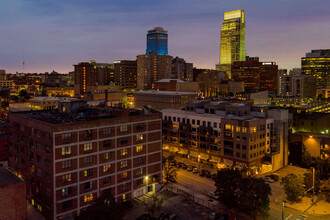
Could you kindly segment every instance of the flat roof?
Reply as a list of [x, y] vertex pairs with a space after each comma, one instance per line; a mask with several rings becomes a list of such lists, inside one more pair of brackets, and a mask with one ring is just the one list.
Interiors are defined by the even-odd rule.
[[24, 182], [23, 179], [20, 178], [11, 171], [4, 167], [0, 167], [0, 186], [6, 186], [18, 184]]
[[134, 93], [141, 94], [151, 94], [168, 95], [195, 95], [198, 93], [196, 92], [184, 92], [168, 91], [162, 91], [152, 90], [149, 90], [145, 91], [138, 91]]
[[178, 114], [182, 115], [186, 115], [200, 117], [210, 118], [214, 118], [218, 119], [225, 118], [225, 117], [213, 114], [202, 113], [198, 113], [190, 111], [183, 110], [177, 109], [162, 109], [164, 110], [159, 110], [163, 113]]

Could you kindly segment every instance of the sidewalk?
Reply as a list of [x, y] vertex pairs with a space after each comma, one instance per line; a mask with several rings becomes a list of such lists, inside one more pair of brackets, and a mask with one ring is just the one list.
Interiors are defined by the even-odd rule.
[[292, 208], [298, 210], [302, 212], [306, 210], [307, 210], [305, 214], [320, 215], [330, 215], [330, 203], [328, 203], [324, 200], [317, 201], [311, 208], [311, 198], [304, 197], [301, 203], [287, 204], [286, 203], [286, 207]]

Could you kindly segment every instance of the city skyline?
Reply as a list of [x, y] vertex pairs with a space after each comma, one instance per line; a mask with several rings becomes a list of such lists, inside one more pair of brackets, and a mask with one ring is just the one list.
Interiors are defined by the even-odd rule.
[[[264, 3], [260, 0], [245, 2], [241, 1], [232, 3], [214, 1], [202, 2], [192, 1], [166, 2], [157, 2], [145, 1], [137, 3], [132, 1], [123, 3], [118, 1], [107, 3], [101, 0], [92, 2], [82, 1], [72, 1], [68, 2], [60, 1], [48, 3], [37, 0], [27, 3], [21, 0], [3, 2], [0, 11], [0, 16], [3, 22], [1, 26], [3, 33], [0, 38], [1, 49], [0, 56], [0, 69], [4, 69], [8, 72], [49, 72], [53, 70], [64, 73], [74, 70], [72, 64], [93, 59], [99, 62], [111, 62], [122, 59], [135, 59], [136, 55], [144, 53], [146, 48], [145, 33], [156, 26], [160, 26], [167, 30], [169, 35], [168, 47], [170, 51], [169, 55], [182, 57], [196, 67], [214, 69], [219, 57], [219, 43], [221, 26], [224, 12], [243, 8], [246, 14], [246, 48], [248, 56], [259, 56], [261, 61], [275, 61], [282, 68], [290, 69], [296, 67], [300, 67], [300, 59], [308, 52], [313, 49], [325, 49], [328, 45], [327, 37], [330, 33], [326, 23], [330, 16], [327, 12], [330, 7], [325, 0], [320, 1], [316, 4], [310, 1], [297, 1], [270, 3]], [[23, 60], [26, 66], [23, 71]], [[302, 10], [309, 7], [308, 11]]]

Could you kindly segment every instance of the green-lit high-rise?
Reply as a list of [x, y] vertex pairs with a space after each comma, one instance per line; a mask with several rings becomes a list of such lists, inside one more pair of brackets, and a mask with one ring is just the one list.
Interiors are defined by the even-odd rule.
[[224, 71], [229, 79], [231, 78], [231, 65], [236, 61], [245, 61], [245, 17], [244, 10], [240, 9], [240, 10], [231, 11], [224, 13], [224, 20], [222, 26], [220, 44], [220, 61], [218, 66], [217, 64], [217, 70]]

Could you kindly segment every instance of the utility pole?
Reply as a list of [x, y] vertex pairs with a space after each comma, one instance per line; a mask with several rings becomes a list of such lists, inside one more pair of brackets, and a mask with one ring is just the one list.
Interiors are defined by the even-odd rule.
[[316, 168], [312, 167], [313, 181], [313, 192], [312, 203], [314, 203], [315, 191], [315, 169]]
[[284, 220], [284, 211], [285, 201], [282, 201], [282, 220]]

